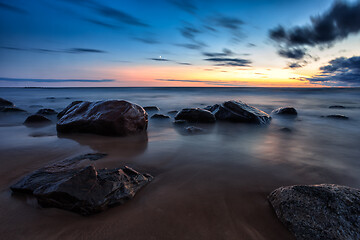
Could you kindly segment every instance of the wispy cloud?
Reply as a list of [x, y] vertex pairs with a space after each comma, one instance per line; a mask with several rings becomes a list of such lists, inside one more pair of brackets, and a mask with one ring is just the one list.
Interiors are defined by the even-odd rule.
[[241, 83], [240, 83], [232, 81], [217, 81], [201, 80], [177, 79], [154, 79], [158, 81], [172, 82], [176, 82], [193, 83], [202, 83], [207, 85], [220, 86], [238, 87], [244, 86], [247, 84], [243, 82]]
[[45, 83], [45, 82], [49, 83], [54, 82], [54, 83], [63, 82], [86, 82], [90, 83], [101, 82], [114, 82], [117, 80], [111, 79], [102, 79], [98, 80], [90, 79], [29, 79], [11, 78], [0, 78], [0, 81], [19, 82], [41, 82]]
[[235, 54], [230, 50], [226, 48], [224, 48], [222, 52], [203, 52], [203, 55], [209, 57], [220, 57], [231, 56]]
[[169, 3], [173, 4], [175, 6], [181, 10], [182, 10], [189, 13], [194, 14], [199, 9], [192, 3], [195, 1], [187, 0], [169, 0]]
[[9, 11], [20, 14], [26, 14], [29, 13], [25, 10], [21, 8], [11, 5], [3, 3], [0, 3], [0, 9]]
[[203, 60], [208, 61], [215, 63], [216, 66], [235, 66], [246, 67], [250, 67], [252, 62], [251, 61], [247, 59], [237, 58], [225, 58], [216, 57], [212, 58], [207, 58]]
[[18, 51], [34, 52], [39, 53], [71, 53], [75, 54], [88, 53], [107, 53], [107, 52], [102, 50], [89, 48], [74, 48], [58, 50], [51, 49], [37, 48], [20, 48], [16, 47], [0, 46], [0, 49]]

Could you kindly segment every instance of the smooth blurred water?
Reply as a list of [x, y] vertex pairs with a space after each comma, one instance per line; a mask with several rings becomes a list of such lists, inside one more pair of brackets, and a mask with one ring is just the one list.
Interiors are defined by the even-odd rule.
[[[25, 88], [0, 88], [0, 96], [15, 103], [20, 108], [25, 109], [28, 113], [0, 113], [0, 161], [2, 165], [1, 204], [14, 206], [3, 212], [6, 216], [22, 213], [24, 217], [16, 218], [2, 217], [0, 221], [6, 225], [1, 230], [8, 236], [15, 231], [12, 224], [23, 226], [22, 231], [26, 233], [33, 231], [43, 236], [65, 236], [70, 237], [89, 236], [80, 228], [90, 224], [93, 229], [89, 232], [104, 231], [96, 238], [112, 238], [122, 229], [117, 227], [109, 228], [106, 224], [116, 225], [117, 220], [124, 224], [123, 230], [136, 239], [141, 239], [150, 233], [158, 239], [219, 239], [219, 232], [227, 233], [229, 239], [242, 236], [246, 239], [292, 239], [275, 217], [266, 200], [267, 194], [276, 188], [284, 185], [301, 184], [334, 183], [360, 188], [360, 88], [334, 89], [252, 88]], [[125, 164], [155, 175], [155, 181], [144, 188], [132, 202], [121, 207], [109, 210], [98, 218], [79, 223], [74, 216], [59, 210], [50, 213], [36, 211], [33, 203], [20, 204], [9, 195], [9, 185], [24, 175], [50, 162], [90, 151], [106, 152], [109, 156], [95, 163], [97, 167], [116, 167]], [[40, 128], [27, 128], [22, 124], [26, 117], [41, 108], [52, 108], [59, 111], [75, 100], [101, 100], [106, 99], [124, 99], [144, 106], [157, 105], [161, 113], [172, 116], [169, 120], [157, 120], [149, 118], [149, 126], [146, 138], [108, 137], [84, 134], [75, 134], [67, 136], [58, 136], [55, 129], [56, 117], [51, 117], [53, 124]], [[268, 126], [260, 126], [237, 123], [196, 124], [173, 125], [173, 115], [166, 112], [189, 107], [203, 107], [231, 99], [240, 100], [269, 113], [276, 108], [290, 105], [297, 109], [299, 115], [295, 118], [274, 117]], [[183, 129], [190, 125], [200, 127], [206, 130], [201, 134], [189, 134]], [[182, 227], [171, 223], [184, 224], [189, 228], [196, 226], [199, 231], [188, 231], [186, 237], [180, 234]], [[320, 117], [331, 114], [342, 114], [348, 116], [349, 120], [331, 119]], [[38, 224], [24, 225], [31, 217], [50, 227], [45, 229]], [[329, 105], [343, 105], [346, 109], [330, 109]], [[144, 227], [135, 230], [134, 226], [138, 225], [139, 217]], [[291, 132], [283, 131], [284, 127], [290, 128]], [[49, 220], [49, 216], [63, 220]], [[150, 117], [156, 112], [148, 112]], [[139, 208], [144, 214], [139, 213]]]

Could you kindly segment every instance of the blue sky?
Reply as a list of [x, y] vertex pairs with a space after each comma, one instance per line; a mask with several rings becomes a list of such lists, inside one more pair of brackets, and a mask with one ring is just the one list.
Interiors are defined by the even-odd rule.
[[[337, 82], [325, 80], [316, 81], [307, 80], [322, 73], [321, 68], [334, 59], [341, 57], [349, 58], [359, 55], [359, 23], [347, 32], [345, 37], [336, 37], [328, 41], [296, 44], [285, 39], [272, 39], [269, 33], [280, 25], [290, 32], [295, 28], [312, 25], [311, 19], [315, 17], [325, 18], [327, 13], [333, 10], [336, 3], [328, 0], [268, 1], [261, 0], [243, 1], [226, 1], [210, 0], [206, 1], [156, 0], [151, 1], [141, 0], [124, 1], [95, 0], [0, 0], [0, 86], [170, 86], [203, 86], [201, 82], [218, 81], [222, 81], [224, 86], [289, 86], [305, 85], [355, 86], [359, 82]], [[286, 51], [305, 48], [306, 50], [301, 58], [288, 58], [289, 54], [279, 54], [280, 50]], [[349, 6], [348, 11], [356, 12], [360, 1], [342, 1], [343, 6]], [[83, 81], [54, 81], [50, 79], [80, 79]], [[164, 81], [165, 78], [179, 81]], [[108, 78], [115, 81], [101, 81]], [[199, 82], [190, 82], [184, 80], [194, 80]], [[45, 78], [49, 81], [38, 81]], [[19, 79], [12, 82], [12, 78]]]

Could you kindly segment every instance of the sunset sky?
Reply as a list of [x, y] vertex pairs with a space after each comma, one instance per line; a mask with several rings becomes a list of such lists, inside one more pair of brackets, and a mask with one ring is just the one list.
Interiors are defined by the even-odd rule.
[[204, 86], [209, 87], [232, 86], [299, 87], [340, 86], [360, 86], [360, 1], [300, 0], [243, 0], [239, 1], [221, 0], [121, 0], [117, 1], [101, 0], [0, 0], [0, 86], [135, 86]]

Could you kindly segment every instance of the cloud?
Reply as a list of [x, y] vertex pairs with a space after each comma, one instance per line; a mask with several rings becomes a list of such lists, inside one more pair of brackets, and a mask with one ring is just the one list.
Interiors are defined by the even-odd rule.
[[302, 66], [302, 65], [296, 62], [292, 63], [290, 63], [288, 64], [288, 68], [294, 69], [299, 68], [303, 67]]
[[247, 47], [256, 47], [258, 45], [251, 43], [249, 43], [248, 42]]
[[191, 63], [183, 62], [176, 62], [177, 64], [182, 65], [193, 65]]
[[148, 44], [159, 44], [159, 41], [155, 39], [150, 37], [146, 38], [140, 37], [134, 37], [134, 40], [140, 41], [140, 42]]
[[234, 54], [231, 50], [224, 48], [222, 52], [203, 52], [203, 55], [209, 57], [219, 57], [232, 56]]
[[167, 59], [159, 57], [160, 58], [149, 58], [149, 60], [158, 61], [166, 62], [173, 61], [168, 59]]
[[198, 29], [192, 26], [185, 26], [179, 29], [181, 34], [186, 38], [191, 39], [189, 40], [194, 40], [196, 35], [202, 32]]
[[218, 86], [238, 87], [246, 85], [244, 83], [242, 84], [236, 83], [238, 82], [230, 81], [232, 82], [226, 81], [218, 81], [200, 80], [193, 80], [183, 79], [185, 80], [179, 79], [153, 79], [159, 81], [173, 82], [177, 82], [194, 83], [201, 83], [209, 85]]
[[111, 29], [119, 29], [119, 27], [115, 25], [94, 19], [88, 18], [81, 18], [86, 21], [94, 24], [100, 26], [105, 27]]
[[0, 9], [11, 11], [15, 13], [23, 14], [27, 14], [28, 12], [25, 10], [21, 8], [11, 5], [3, 3], [0, 3]]
[[181, 10], [182, 10], [189, 13], [193, 14], [197, 11], [197, 7], [192, 3], [194, 1], [186, 0], [169, 0], [169, 3], [173, 4], [175, 6]]
[[354, 56], [350, 58], [341, 57], [331, 60], [328, 65], [320, 67], [321, 73], [311, 78], [306, 78], [301, 80], [307, 80], [312, 83], [319, 83], [328, 85], [345, 86], [360, 86], [360, 56]]
[[114, 82], [117, 80], [109, 79], [102, 79], [98, 80], [88, 79], [27, 79], [9, 78], [1, 78], [0, 76], [0, 81], [20, 82], [58, 82]]
[[74, 48], [59, 50], [50, 49], [38, 48], [20, 48], [16, 47], [0, 46], [0, 49], [10, 50], [19, 51], [31, 52], [40, 53], [75, 53], [79, 54], [84, 53], [108, 53], [105, 51], [97, 49], [85, 48]]
[[218, 16], [214, 18], [215, 24], [217, 24], [219, 26], [232, 30], [237, 30], [241, 27], [240, 26], [244, 24], [244, 22], [238, 18], [234, 17], [222, 16]]
[[189, 43], [179, 44], [175, 44], [175, 46], [183, 47], [188, 49], [195, 50], [199, 50], [208, 45], [204, 44], [206, 43], [199, 42], [195, 42], [197, 43]]
[[353, 3], [342, 1], [335, 1], [331, 8], [326, 12], [319, 16], [311, 17], [311, 23], [304, 26], [297, 26], [286, 29], [282, 26], [279, 26], [269, 31], [269, 37], [277, 43], [279, 49], [278, 53], [284, 57], [298, 59], [305, 57], [307, 49], [304, 47], [313, 47], [317, 46], [321, 48], [327, 47], [331, 47], [335, 42], [340, 41], [346, 38], [351, 34], [357, 34], [360, 30], [360, 1], [356, 1]]
[[214, 62], [216, 66], [235, 66], [246, 67], [250, 67], [252, 62], [251, 61], [247, 59], [235, 58], [226, 58], [215, 57], [211, 58], [203, 59], [206, 61]]

